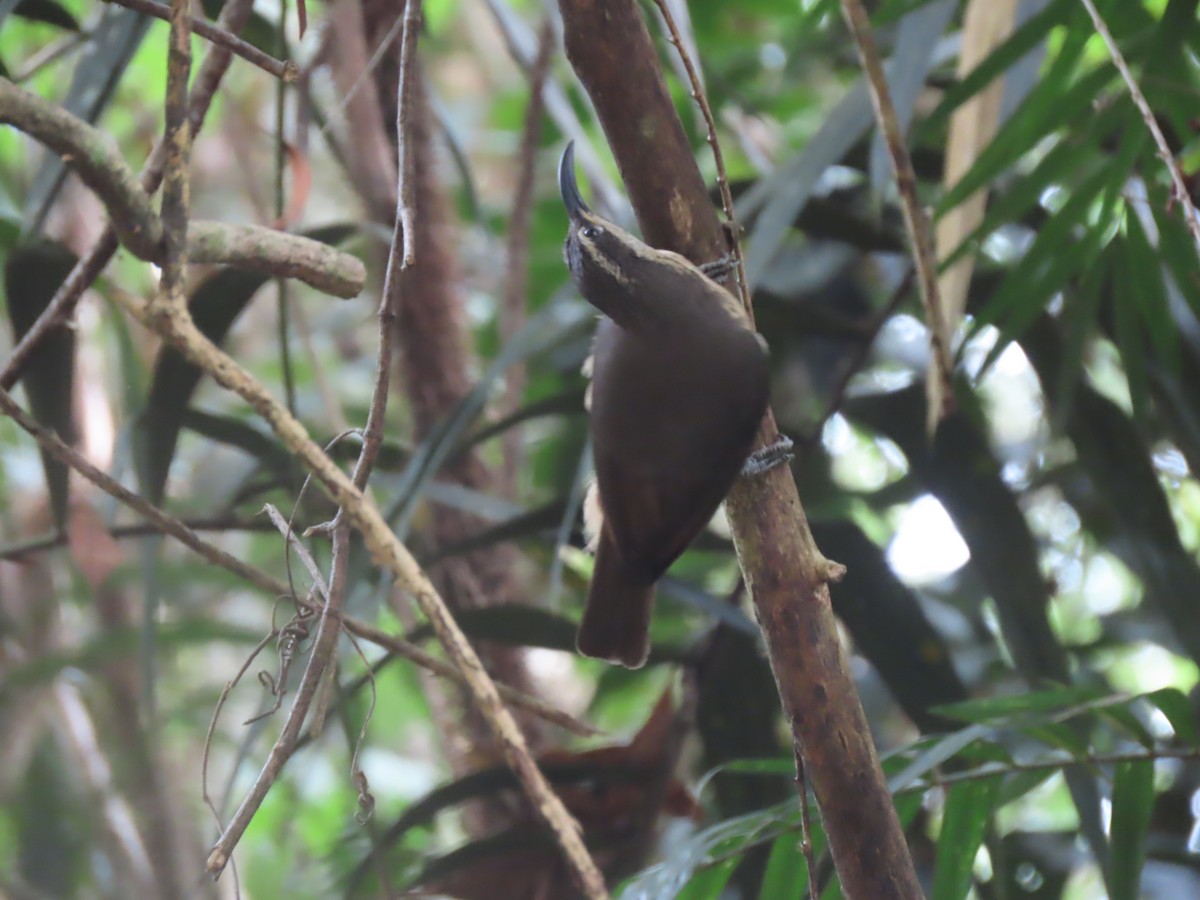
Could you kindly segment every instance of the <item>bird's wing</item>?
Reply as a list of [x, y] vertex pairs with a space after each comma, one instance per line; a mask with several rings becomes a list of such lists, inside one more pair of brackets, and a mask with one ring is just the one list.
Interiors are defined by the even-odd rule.
[[626, 565], [653, 579], [660, 577], [703, 529], [725, 496], [742, 463], [742, 453], [734, 453], [730, 459], [720, 460], [696, 473], [660, 472], [629, 466], [614, 458], [598, 455], [596, 459], [597, 479], [606, 527], [610, 528], [619, 553]]

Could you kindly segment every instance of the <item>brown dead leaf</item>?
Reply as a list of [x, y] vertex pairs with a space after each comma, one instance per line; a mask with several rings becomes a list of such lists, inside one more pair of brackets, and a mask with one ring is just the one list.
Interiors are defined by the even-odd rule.
[[287, 205], [281, 217], [273, 223], [276, 229], [287, 229], [302, 217], [311, 189], [313, 177], [312, 168], [308, 158], [299, 148], [285, 141], [284, 145], [288, 155], [291, 178], [291, 188]]

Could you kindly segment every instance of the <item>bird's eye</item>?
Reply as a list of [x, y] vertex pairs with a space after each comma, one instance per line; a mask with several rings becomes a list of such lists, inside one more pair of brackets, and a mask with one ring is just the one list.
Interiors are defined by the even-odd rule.
[[586, 225], [581, 230], [581, 235], [586, 238], [593, 239], [599, 236], [601, 232], [601, 229], [592, 225]]

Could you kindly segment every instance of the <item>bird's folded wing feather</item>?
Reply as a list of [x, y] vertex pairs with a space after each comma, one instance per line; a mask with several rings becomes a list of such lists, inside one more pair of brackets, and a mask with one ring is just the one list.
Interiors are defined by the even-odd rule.
[[723, 499], [740, 466], [740, 459], [729, 465], [704, 469], [692, 478], [676, 472], [655, 472], [635, 469], [616, 460], [597, 457], [596, 465], [600, 496], [606, 526], [610, 529], [623, 562], [647, 577], [658, 579], [705, 526]]

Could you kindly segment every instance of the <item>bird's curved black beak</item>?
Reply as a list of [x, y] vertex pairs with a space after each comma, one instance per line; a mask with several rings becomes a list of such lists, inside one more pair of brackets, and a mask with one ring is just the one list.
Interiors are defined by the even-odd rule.
[[558, 175], [560, 193], [569, 216], [574, 222], [590, 211], [583, 199], [578, 186], [575, 175], [574, 152], [574, 142], [570, 141], [565, 148], [560, 161]]

